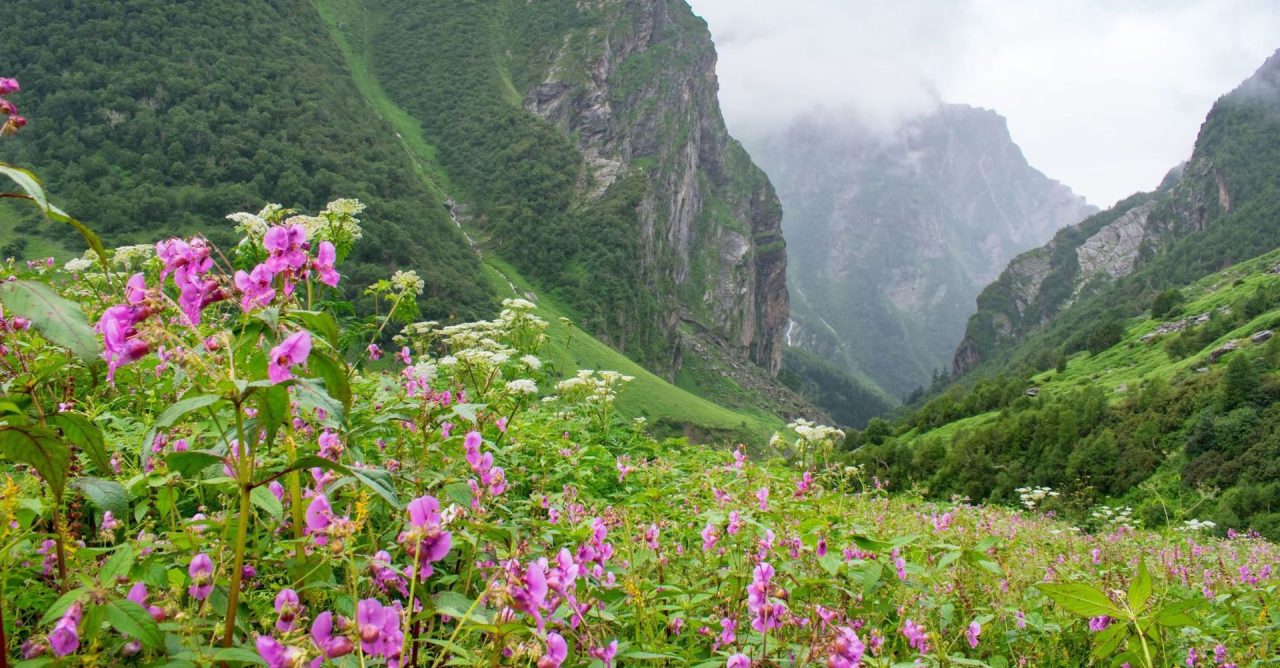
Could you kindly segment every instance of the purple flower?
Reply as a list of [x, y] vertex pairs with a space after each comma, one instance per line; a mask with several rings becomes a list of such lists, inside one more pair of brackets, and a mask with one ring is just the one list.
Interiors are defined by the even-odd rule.
[[424, 496], [415, 499], [408, 504], [410, 528], [399, 536], [399, 541], [409, 555], [417, 559], [419, 581], [424, 581], [433, 574], [432, 563], [442, 560], [448, 553], [452, 545], [452, 534], [442, 528], [438, 500], [432, 496]]
[[971, 648], [977, 648], [979, 643], [979, 636], [981, 632], [981, 626], [978, 621], [974, 620], [969, 626], [966, 632], [966, 637]]
[[370, 360], [375, 361], [379, 360], [382, 355], [382, 351], [378, 345], [370, 343], [367, 348], [368, 356]]
[[384, 606], [374, 599], [364, 599], [357, 604], [357, 625], [362, 651], [367, 655], [383, 656], [389, 658], [395, 658], [399, 655], [404, 636], [400, 630], [401, 610], [398, 603], [393, 606]]
[[613, 660], [617, 654], [618, 648], [618, 642], [615, 638], [607, 646], [594, 648], [590, 652], [591, 656], [600, 660], [605, 664], [606, 668], [610, 668], [613, 664]]
[[354, 644], [350, 638], [344, 635], [333, 635], [334, 620], [332, 612], [326, 611], [318, 615], [313, 622], [310, 632], [312, 640], [315, 645], [326, 658], [337, 658], [348, 654], [354, 651]]
[[910, 647], [923, 654], [928, 653], [928, 635], [923, 625], [916, 624], [912, 619], [905, 619], [902, 632]]
[[552, 632], [547, 635], [545, 642], [546, 648], [546, 653], [537, 661], [537, 668], [559, 668], [567, 657], [567, 644], [564, 638], [560, 634]]
[[343, 452], [343, 447], [338, 435], [326, 427], [318, 438], [319, 452], [320, 456], [332, 460], [337, 460]]
[[1103, 615], [1101, 616], [1094, 617], [1089, 620], [1089, 627], [1090, 631], [1095, 633], [1103, 631], [1110, 625], [1111, 619], [1108, 615]]
[[768, 510], [768, 506], [769, 490], [767, 486], [764, 486], [759, 489], [756, 494], [759, 504], [759, 509], [763, 512]]
[[410, 353], [410, 349], [407, 347], [402, 347], [397, 356], [402, 363], [407, 366], [412, 365], [412, 359]]
[[267, 636], [257, 636], [255, 644], [259, 654], [270, 668], [298, 668], [304, 659], [304, 651], [298, 648], [283, 645], [273, 637]]
[[79, 646], [78, 626], [81, 620], [83, 605], [77, 601], [70, 606], [57, 623], [47, 638], [50, 647], [56, 656], [61, 657], [75, 652]]
[[726, 663], [726, 668], [750, 668], [751, 662], [749, 658], [743, 654], [739, 653], [730, 656]]
[[547, 607], [546, 597], [549, 589], [547, 579], [547, 560], [543, 558], [529, 563], [525, 568], [521, 569], [517, 561], [513, 560], [506, 563], [507, 579], [506, 591], [512, 602], [512, 608], [527, 613], [533, 617], [539, 629], [543, 626], [541, 611]]
[[307, 239], [307, 232], [301, 225], [273, 226], [264, 234], [263, 245], [270, 255], [264, 264], [273, 274], [288, 270], [298, 271], [307, 265], [307, 257], [303, 247]]
[[827, 665], [831, 668], [859, 668], [862, 658], [866, 650], [866, 646], [857, 635], [853, 628], [847, 627], [840, 627], [832, 648], [832, 653], [828, 660]]
[[190, 563], [188, 571], [191, 581], [188, 591], [192, 598], [202, 601], [208, 597], [213, 588], [213, 579], [214, 567], [210, 558], [207, 554], [201, 553], [195, 556]]
[[769, 603], [769, 597], [772, 578], [775, 572], [772, 566], [766, 562], [762, 562], [753, 570], [753, 581], [748, 587], [748, 608], [753, 613], [752, 628], [763, 634], [781, 625], [781, 617], [786, 609], [782, 603]]
[[311, 350], [312, 342], [310, 333], [304, 329], [287, 337], [283, 342], [272, 349], [269, 356], [268, 375], [272, 383], [279, 383], [293, 378], [291, 367], [305, 362]]
[[296, 592], [288, 587], [280, 591], [274, 601], [274, 608], [278, 615], [276, 629], [282, 633], [286, 633], [294, 629], [297, 617], [301, 611], [300, 600]]
[[318, 273], [320, 282], [331, 287], [337, 287], [341, 275], [335, 270], [336, 256], [335, 247], [328, 240], [320, 243], [313, 266]]
[[20, 87], [18, 81], [13, 78], [6, 78], [0, 77], [0, 95], [11, 94], [19, 91]]
[[305, 520], [307, 533], [316, 535], [316, 544], [323, 546], [328, 542], [328, 530], [333, 522], [333, 512], [325, 494], [316, 494], [312, 499], [305, 512]]
[[253, 268], [251, 272], [247, 273], [242, 270], [236, 272], [234, 276], [234, 284], [242, 292], [241, 305], [242, 310], [246, 312], [250, 311], [254, 308], [268, 305], [274, 300], [276, 292], [273, 286], [274, 273], [267, 269], [265, 264], [259, 264]]
[[150, 349], [149, 344], [140, 337], [136, 327], [150, 316], [152, 310], [144, 304], [135, 305], [121, 304], [106, 309], [95, 326], [95, 330], [104, 336], [103, 358], [108, 362], [108, 380], [113, 382], [115, 369], [138, 360], [147, 354]]

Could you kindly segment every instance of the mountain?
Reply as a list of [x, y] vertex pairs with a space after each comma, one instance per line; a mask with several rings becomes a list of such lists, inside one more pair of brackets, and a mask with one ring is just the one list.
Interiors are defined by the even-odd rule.
[[[788, 312], [780, 206], [768, 180], [725, 129], [716, 98], [715, 53], [706, 25], [681, 0], [427, 2], [330, 0], [234, 3], [137, 0], [109, 3], [38, 0], [0, 26], [8, 68], [26, 87], [18, 100], [33, 123], [5, 148], [7, 160], [33, 167], [62, 204], [116, 244], [201, 228], [235, 210], [255, 210], [268, 200], [312, 211], [338, 195], [366, 200], [366, 240], [358, 245], [347, 296], [360, 300], [362, 287], [398, 268], [415, 268], [430, 286], [420, 306], [428, 317], [451, 321], [491, 313], [508, 286], [527, 281], [526, 297], [554, 302], [554, 310], [667, 381], [736, 406], [766, 413], [809, 411], [809, 405], [776, 382]], [[53, 236], [23, 209], [0, 205], [0, 243], [14, 254], [66, 253], [77, 245], [71, 236]], [[217, 243], [230, 240], [231, 225], [209, 234]], [[490, 270], [505, 276], [495, 288]]]
[[1280, 54], [1278, 50], [1247, 80], [1214, 104], [1201, 128], [1190, 159], [1170, 172], [1154, 192], [1136, 194], [1110, 209], [1062, 231], [1046, 245], [1015, 258], [996, 281], [978, 296], [978, 308], [954, 357], [953, 370], [959, 376], [983, 365], [995, 369], [1021, 364], [1043, 369], [1064, 355], [1089, 348], [1102, 349], [1116, 334], [1118, 320], [1143, 311], [1160, 291], [1185, 284], [1234, 263], [1268, 251], [1280, 242]]
[[798, 120], [779, 133], [748, 139], [752, 152], [774, 182], [784, 206], [783, 228], [787, 239], [793, 312], [787, 340], [819, 357], [857, 371], [886, 395], [898, 398], [931, 381], [932, 376], [948, 366], [978, 293], [1014, 255], [1045, 242], [1059, 229], [1096, 211], [1085, 200], [1030, 166], [1009, 133], [1005, 119], [991, 110], [944, 103], [936, 111], [906, 123], [891, 133], [869, 130], [852, 118], [817, 113]]

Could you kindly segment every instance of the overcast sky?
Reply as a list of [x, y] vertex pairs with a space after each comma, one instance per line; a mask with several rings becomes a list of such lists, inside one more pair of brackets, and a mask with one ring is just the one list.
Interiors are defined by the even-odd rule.
[[927, 112], [939, 100], [992, 108], [1008, 118], [1011, 133], [1031, 164], [1103, 208], [1136, 191], [1153, 189], [1167, 170], [1188, 157], [1201, 121], [1215, 99], [1249, 76], [1280, 44], [1280, 0], [794, 0], [690, 0], [695, 11], [707, 20], [718, 49], [722, 107], [732, 132], [747, 135], [784, 124], [798, 112], [818, 107], [843, 110], [874, 127], [891, 128], [905, 117]]

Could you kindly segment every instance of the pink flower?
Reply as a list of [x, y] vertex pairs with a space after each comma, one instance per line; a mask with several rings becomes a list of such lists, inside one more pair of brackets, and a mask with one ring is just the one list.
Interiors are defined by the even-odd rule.
[[398, 602], [392, 606], [384, 606], [374, 599], [364, 599], [357, 604], [357, 625], [362, 651], [367, 655], [382, 656], [392, 659], [398, 658], [403, 642], [403, 635], [400, 629], [401, 611]]
[[269, 668], [298, 668], [305, 659], [304, 651], [295, 647], [285, 646], [275, 639], [269, 636], [258, 636], [255, 642], [258, 653], [267, 664]]
[[763, 512], [768, 511], [768, 506], [769, 490], [767, 486], [761, 488], [756, 492], [756, 497], [759, 502], [759, 509]]
[[924, 627], [915, 623], [910, 619], [906, 619], [902, 631], [907, 640], [910, 647], [920, 653], [928, 653], [928, 635]]
[[418, 573], [419, 581], [425, 581], [434, 573], [432, 563], [442, 560], [450, 551], [452, 544], [452, 534], [442, 528], [438, 500], [432, 496], [422, 496], [411, 501], [407, 508], [410, 520], [410, 528], [399, 536], [398, 540], [407, 553], [418, 560]]
[[190, 563], [188, 571], [191, 581], [188, 591], [192, 598], [202, 601], [208, 597], [213, 588], [213, 564], [208, 554], [200, 553], [195, 556]]
[[325, 241], [320, 243], [313, 266], [319, 275], [320, 282], [331, 287], [336, 287], [341, 277], [335, 268], [336, 252], [332, 243]]
[[546, 653], [537, 661], [537, 668], [559, 668], [567, 657], [567, 644], [564, 638], [560, 634], [552, 632], [548, 634], [545, 641], [546, 647]]
[[273, 284], [275, 274], [268, 269], [265, 264], [259, 264], [253, 268], [251, 272], [247, 273], [242, 270], [236, 272], [234, 276], [234, 284], [242, 292], [241, 305], [242, 310], [246, 312], [250, 311], [254, 308], [266, 306], [274, 300], [276, 293]]
[[703, 545], [702, 547], [704, 552], [710, 551], [711, 549], [716, 543], [719, 537], [717, 529], [713, 523], [708, 522], [700, 533], [703, 540]]
[[78, 626], [81, 620], [83, 609], [82, 604], [77, 601], [71, 605], [56, 624], [54, 628], [47, 637], [48, 643], [56, 656], [61, 657], [75, 652], [79, 646]]
[[977, 648], [979, 644], [979, 636], [981, 632], [981, 626], [978, 621], [974, 620], [969, 626], [966, 632], [966, 637], [971, 648]]
[[274, 608], [278, 615], [276, 627], [279, 632], [286, 633], [294, 629], [301, 607], [299, 598], [296, 592], [288, 587], [280, 591], [274, 601]]
[[726, 664], [726, 668], [750, 668], [751, 662], [749, 658], [743, 654], [739, 653], [730, 656], [727, 660]]
[[606, 668], [611, 668], [618, 649], [618, 642], [615, 638], [607, 646], [594, 648], [590, 652], [591, 656], [600, 660], [605, 664]]
[[853, 628], [847, 627], [840, 627], [832, 648], [832, 653], [828, 659], [827, 665], [831, 668], [859, 668], [863, 656], [866, 650], [866, 646], [857, 635]]
[[290, 225], [286, 226], [274, 226], [265, 233], [263, 240], [263, 245], [270, 255], [264, 264], [273, 274], [288, 270], [298, 271], [307, 265], [307, 256], [303, 248], [307, 238], [307, 231], [300, 225]]
[[354, 649], [354, 644], [350, 638], [345, 635], [333, 635], [334, 620], [331, 612], [325, 611], [318, 615], [312, 623], [310, 633], [313, 643], [325, 658], [337, 658], [351, 653]]
[[290, 368], [295, 365], [304, 363], [309, 355], [312, 345], [311, 334], [305, 330], [301, 330], [287, 337], [283, 342], [272, 349], [269, 356], [268, 375], [272, 383], [279, 383], [293, 378]]
[[11, 94], [19, 91], [20, 89], [19, 82], [13, 78], [6, 78], [0, 77], [0, 95]]
[[407, 347], [402, 347], [397, 356], [402, 363], [407, 366], [412, 365], [412, 359], [410, 353], [410, 349]]
[[141, 338], [136, 326], [151, 316], [151, 309], [144, 304], [120, 304], [106, 309], [95, 326], [95, 330], [103, 335], [104, 343], [103, 359], [108, 363], [108, 380], [113, 382], [116, 369], [144, 357], [150, 350], [149, 344]]
[[380, 347], [375, 344], [369, 344], [367, 348], [368, 356], [370, 360], [375, 361], [379, 360], [382, 355], [382, 351]]

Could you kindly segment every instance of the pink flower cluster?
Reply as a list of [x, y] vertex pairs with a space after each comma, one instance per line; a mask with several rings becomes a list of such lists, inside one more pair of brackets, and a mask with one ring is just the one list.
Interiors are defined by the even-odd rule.
[[[320, 655], [311, 661], [310, 668], [318, 668], [328, 659], [335, 659], [352, 653], [356, 647], [354, 638], [359, 640], [361, 652], [367, 657], [385, 657], [390, 665], [397, 665], [404, 642], [401, 624], [403, 609], [399, 602], [385, 606], [375, 599], [370, 598], [357, 602], [355, 621], [325, 611], [316, 616], [310, 628], [311, 641]], [[308, 653], [302, 648], [286, 645], [272, 636], [259, 636], [255, 643], [258, 653], [270, 668], [297, 668], [302, 665]], [[280, 628], [285, 612], [280, 613], [282, 619], [277, 621], [277, 629], [285, 633], [295, 628], [300, 610], [296, 605], [297, 594], [287, 588], [277, 595], [277, 611], [285, 610], [290, 615], [287, 628]]]
[[4, 122], [0, 126], [0, 136], [15, 133], [26, 124], [26, 119], [18, 113], [17, 107], [3, 96], [20, 91], [20, 87], [17, 79], [0, 77], [0, 117], [4, 117]]
[[248, 272], [241, 270], [234, 274], [235, 285], [242, 293], [241, 308], [247, 312], [255, 308], [267, 306], [277, 297], [277, 283], [286, 297], [293, 295], [297, 281], [306, 279], [312, 270], [316, 271], [319, 282], [335, 288], [341, 278], [335, 268], [336, 250], [332, 243], [326, 241], [319, 244], [314, 260], [306, 254], [310, 248], [306, 229], [300, 225], [272, 226], [263, 236], [263, 245], [268, 254], [267, 259]]
[[434, 573], [432, 564], [441, 560], [447, 555], [452, 546], [452, 534], [443, 528], [438, 499], [432, 496], [424, 496], [415, 499], [409, 503], [408, 508], [410, 523], [409, 529], [399, 535], [398, 541], [409, 556], [418, 562], [418, 580], [424, 582]]

